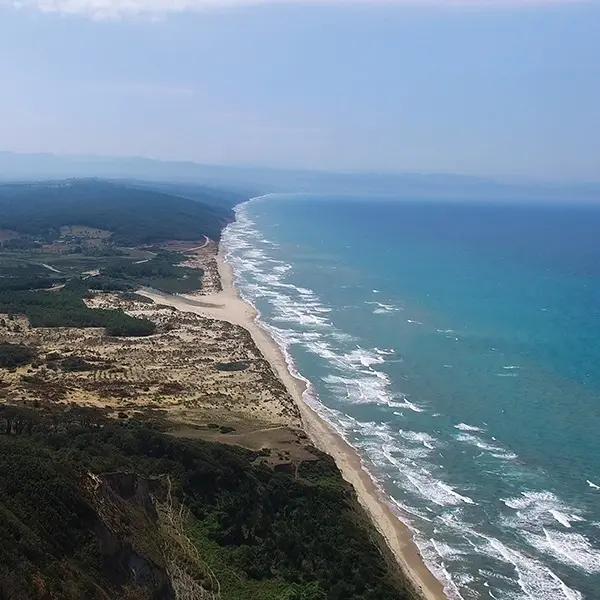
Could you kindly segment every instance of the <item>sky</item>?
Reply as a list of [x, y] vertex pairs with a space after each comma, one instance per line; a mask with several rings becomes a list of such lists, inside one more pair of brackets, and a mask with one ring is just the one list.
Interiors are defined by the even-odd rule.
[[269, 2], [261, 0], [0, 0], [0, 150], [146, 157], [220, 164], [344, 171], [450, 173], [576, 181], [600, 181], [600, 0], [306, 0]]

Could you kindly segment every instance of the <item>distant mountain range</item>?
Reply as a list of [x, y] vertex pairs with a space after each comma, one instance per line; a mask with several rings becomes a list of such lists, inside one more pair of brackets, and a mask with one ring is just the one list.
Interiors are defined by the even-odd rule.
[[164, 161], [137, 157], [61, 156], [52, 154], [22, 154], [0, 151], [0, 181], [24, 181], [88, 177], [133, 181], [141, 185], [151, 182], [153, 188], [174, 194], [173, 183], [180, 194], [185, 188], [186, 196], [225, 189], [245, 197], [272, 192], [285, 192], [339, 194], [379, 194], [405, 198], [421, 198], [494, 200], [498, 199], [514, 201], [528, 200], [574, 202], [600, 202], [600, 183], [538, 183], [495, 180], [462, 175], [428, 174], [331, 173], [311, 171], [204, 165], [191, 162]]

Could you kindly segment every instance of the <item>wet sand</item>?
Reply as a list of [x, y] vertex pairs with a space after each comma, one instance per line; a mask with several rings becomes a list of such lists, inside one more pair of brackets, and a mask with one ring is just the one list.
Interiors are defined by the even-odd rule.
[[232, 269], [226, 261], [220, 248], [217, 258], [218, 269], [222, 286], [221, 291], [205, 295], [172, 295], [145, 289], [138, 292], [160, 304], [172, 306], [182, 311], [195, 313], [210, 318], [227, 321], [243, 327], [249, 331], [256, 345], [288, 390], [300, 409], [304, 428], [315, 446], [333, 457], [344, 478], [355, 488], [359, 500], [384, 538], [406, 576], [426, 600], [447, 600], [442, 585], [426, 566], [413, 539], [411, 531], [394, 512], [362, 465], [360, 457], [305, 401], [306, 382], [292, 374], [281, 349], [266, 330], [258, 324], [256, 309], [241, 298], [235, 287]]

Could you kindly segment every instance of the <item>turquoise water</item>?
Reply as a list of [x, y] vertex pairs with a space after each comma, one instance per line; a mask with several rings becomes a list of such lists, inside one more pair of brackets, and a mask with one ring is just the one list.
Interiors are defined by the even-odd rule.
[[412, 527], [421, 552], [453, 598], [599, 599], [600, 590], [600, 208], [394, 201], [390, 199], [329, 198], [278, 194], [256, 199], [238, 208], [238, 220], [225, 231], [224, 240], [242, 294], [260, 310], [262, 320], [289, 355], [296, 369], [311, 382], [309, 402], [358, 450], [366, 466], [405, 522]]

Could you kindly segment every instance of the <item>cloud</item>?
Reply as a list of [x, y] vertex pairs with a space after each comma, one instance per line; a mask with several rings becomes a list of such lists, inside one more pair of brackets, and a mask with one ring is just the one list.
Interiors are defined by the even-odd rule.
[[586, 0], [0, 0], [0, 6], [7, 5], [15, 8], [32, 9], [47, 13], [78, 15], [99, 19], [115, 19], [132, 16], [158, 17], [174, 13], [197, 12], [222, 8], [283, 4], [342, 5], [354, 4], [373, 5], [439, 6], [486, 7], [510, 7], [514, 8], [541, 5], [576, 4], [586, 3]]

